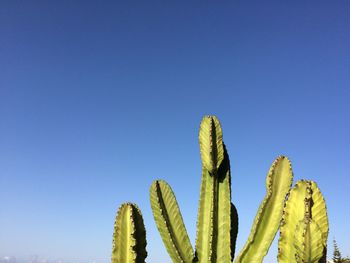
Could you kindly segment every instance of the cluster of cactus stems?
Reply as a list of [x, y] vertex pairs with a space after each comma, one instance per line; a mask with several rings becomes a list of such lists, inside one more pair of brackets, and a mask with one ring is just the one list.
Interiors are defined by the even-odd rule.
[[[156, 224], [166, 249], [174, 263], [190, 263], [194, 262], [205, 263], [260, 263], [266, 255], [276, 234], [280, 228], [280, 235], [278, 245], [278, 263], [326, 263], [328, 228], [328, 222], [325, 201], [315, 182], [302, 180], [296, 183], [295, 187], [291, 190], [293, 175], [291, 164], [287, 157], [280, 156], [273, 162], [266, 178], [266, 194], [260, 205], [252, 226], [250, 234], [244, 246], [235, 259], [235, 247], [238, 230], [238, 215], [235, 207], [231, 200], [231, 179], [229, 158], [223, 139], [221, 126], [217, 118], [213, 116], [205, 116], [200, 126], [199, 140], [202, 163], [202, 176], [197, 223], [197, 233], [195, 248], [191, 245], [176, 198], [170, 186], [164, 180], [157, 180], [152, 183], [150, 190], [150, 202]], [[121, 206], [117, 214], [113, 239], [112, 263], [139, 263], [144, 262], [147, 255], [145, 229], [141, 213], [136, 204], [126, 203]]]

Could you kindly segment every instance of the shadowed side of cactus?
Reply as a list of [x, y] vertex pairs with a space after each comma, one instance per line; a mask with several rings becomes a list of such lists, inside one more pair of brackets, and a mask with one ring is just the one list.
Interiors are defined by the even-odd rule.
[[232, 262], [235, 257], [235, 252], [236, 242], [238, 231], [239, 222], [238, 221], [238, 213], [236, 208], [232, 202], [231, 204], [231, 238], [231, 260]]
[[301, 180], [296, 183], [289, 196], [284, 211], [284, 213], [280, 230], [280, 235], [278, 249], [278, 262], [281, 263], [294, 262], [311, 263], [326, 262], [326, 249], [329, 227], [325, 201], [320, 191], [315, 182]]
[[231, 190], [230, 167], [228, 155], [223, 142], [221, 125], [216, 117], [212, 116], [207, 116], [203, 118], [200, 127], [199, 138], [200, 150], [202, 162], [202, 178], [200, 190], [200, 196], [197, 225], [196, 255], [200, 263], [206, 263], [223, 262], [221, 263], [231, 262], [234, 256], [235, 244], [238, 228], [238, 219], [237, 212], [231, 202]]
[[268, 173], [266, 180], [266, 187], [267, 193], [259, 208], [252, 226], [251, 232], [245, 245], [235, 261], [237, 263], [257, 263], [261, 262], [267, 253], [270, 246], [278, 230], [283, 213], [286, 197], [289, 192], [293, 179], [293, 175], [290, 161], [285, 156], [279, 156], [273, 163]]
[[182, 217], [179, 207], [174, 194], [170, 186], [164, 180], [156, 180], [151, 186], [150, 193], [150, 197], [152, 210], [156, 224], [162, 238], [164, 244], [173, 262], [178, 262], [191, 263], [194, 259], [194, 254]]
[[141, 212], [137, 206], [137, 205], [130, 203], [123, 203], [120, 207], [117, 213], [117, 216], [115, 221], [113, 239], [112, 258], [111, 263], [144, 263], [147, 256], [146, 247], [146, 233]]

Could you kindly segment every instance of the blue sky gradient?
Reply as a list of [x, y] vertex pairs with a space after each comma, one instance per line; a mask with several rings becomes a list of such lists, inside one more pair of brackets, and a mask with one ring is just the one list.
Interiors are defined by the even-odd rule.
[[[74, 263], [109, 262], [114, 218], [119, 205], [127, 200], [137, 203], [143, 212], [148, 238], [148, 263], [170, 262], [153, 220], [149, 203], [149, 188], [152, 181], [161, 178], [169, 182], [175, 192], [191, 239], [194, 245], [201, 168], [198, 140], [198, 129], [202, 117], [207, 114], [217, 115], [221, 121], [232, 167], [232, 196], [240, 217], [237, 251], [241, 249], [249, 233], [252, 221], [265, 192], [265, 176], [274, 158], [281, 154], [287, 155], [292, 161], [296, 181], [302, 178], [316, 180], [326, 199], [330, 223], [329, 250], [332, 254], [332, 240], [335, 236], [344, 255], [350, 255], [349, 224], [350, 150], [350, 2], [346, 0], [298, 1], [175, 1], [171, 2], [155, 1], [2, 1], [0, 6], [0, 257], [13, 256], [22, 261], [34, 255], [47, 259]], [[274, 243], [264, 262], [276, 262], [277, 247]]]

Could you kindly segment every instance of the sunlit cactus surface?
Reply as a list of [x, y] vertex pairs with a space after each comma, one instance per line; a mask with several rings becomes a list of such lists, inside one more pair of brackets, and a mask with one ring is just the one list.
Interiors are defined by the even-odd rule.
[[[152, 184], [150, 190], [150, 201], [154, 218], [165, 247], [174, 263], [190, 263], [194, 262], [205, 263], [259, 263], [263, 261], [279, 229], [280, 233], [278, 252], [278, 263], [322, 263], [326, 262], [328, 223], [325, 201], [315, 182], [300, 180], [291, 191], [293, 176], [291, 164], [288, 158], [280, 155], [272, 164], [266, 176], [266, 193], [258, 209], [248, 238], [239, 254], [235, 257], [236, 241], [238, 230], [238, 214], [236, 208], [231, 200], [231, 175], [229, 158], [226, 147], [223, 141], [223, 133], [219, 120], [214, 116], [205, 116], [201, 122], [199, 134], [199, 142], [202, 165], [202, 174], [197, 221], [196, 247], [192, 247], [175, 195], [169, 184], [162, 180], [155, 180]], [[118, 212], [115, 228], [112, 263], [123, 262], [144, 262], [147, 254], [145, 248], [146, 244], [144, 228], [141, 213], [135, 205], [125, 203]]]

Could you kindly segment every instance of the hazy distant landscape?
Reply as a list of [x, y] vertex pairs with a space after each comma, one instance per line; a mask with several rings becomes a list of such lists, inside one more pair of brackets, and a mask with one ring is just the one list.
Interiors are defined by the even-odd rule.
[[0, 257], [0, 263], [99, 263], [95, 261], [89, 262], [77, 261], [71, 262], [73, 261], [54, 260], [45, 259], [41, 258], [38, 256], [30, 256], [26, 258], [18, 259], [16, 257], [12, 256], [2, 256], [4, 257]]

